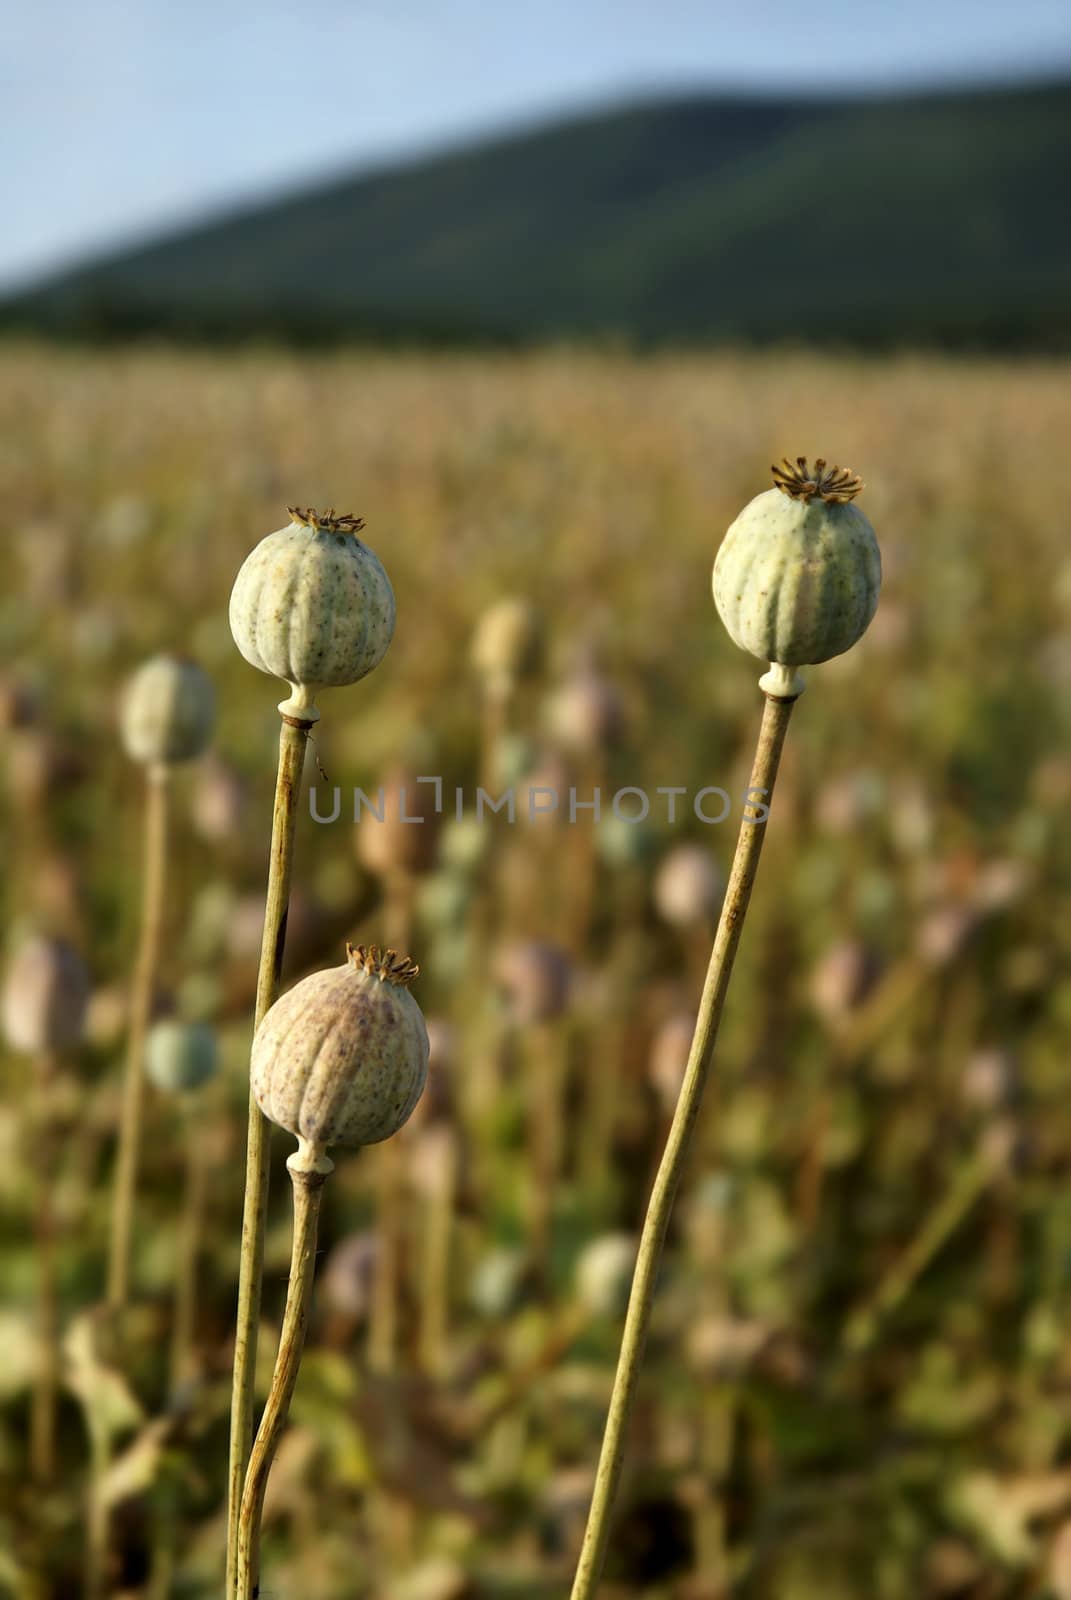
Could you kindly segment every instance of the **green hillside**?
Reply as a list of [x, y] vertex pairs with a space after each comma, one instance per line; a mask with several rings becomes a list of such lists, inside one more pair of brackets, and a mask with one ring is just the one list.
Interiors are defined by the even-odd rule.
[[155, 328], [178, 333], [372, 334], [459, 337], [621, 336], [640, 341], [794, 338], [881, 345], [902, 340], [1043, 347], [1071, 342], [1071, 208], [1062, 200], [1071, 166], [1071, 85], [848, 102], [709, 97], [668, 100], [578, 118], [385, 171], [322, 185], [73, 269], [0, 308], [6, 323], [78, 334]]

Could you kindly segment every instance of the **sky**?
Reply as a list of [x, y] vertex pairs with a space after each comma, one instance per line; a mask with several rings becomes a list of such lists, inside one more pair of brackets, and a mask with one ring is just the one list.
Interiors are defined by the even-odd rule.
[[9, 8], [0, 38], [0, 77], [9, 154], [0, 164], [0, 286], [26, 282], [51, 268], [246, 199], [580, 107], [676, 88], [771, 89], [833, 94], [868, 87], [980, 82], [1071, 72], [1071, 6], [1061, 0], [825, 0], [685, 0], [441, 0], [301, 0], [93, 0], [36, 0]]

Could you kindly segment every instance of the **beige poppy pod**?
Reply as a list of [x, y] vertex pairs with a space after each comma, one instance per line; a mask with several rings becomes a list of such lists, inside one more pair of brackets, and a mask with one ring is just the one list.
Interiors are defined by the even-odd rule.
[[441, 1017], [426, 1017], [426, 1026], [429, 1045], [429, 1067], [426, 1087], [414, 1114], [410, 1127], [414, 1128], [449, 1118], [453, 1109], [453, 1076], [458, 1037], [454, 1025]]
[[363, 1322], [370, 1312], [379, 1246], [377, 1230], [371, 1228], [343, 1237], [330, 1249], [320, 1280], [320, 1291], [329, 1310], [336, 1315], [356, 1323]]
[[454, 1183], [458, 1157], [458, 1140], [456, 1130], [448, 1124], [440, 1121], [419, 1128], [411, 1141], [408, 1158], [408, 1176], [414, 1191], [430, 1201], [448, 1193]]
[[24, 944], [17, 952], [8, 969], [0, 1002], [0, 1016], [6, 1041], [11, 1049], [29, 1054], [70, 1049], [82, 1042], [90, 991], [88, 971], [80, 955], [63, 941], [36, 936]]
[[690, 1010], [677, 1010], [665, 1018], [652, 1039], [648, 1063], [648, 1077], [664, 1109], [671, 1113], [676, 1104], [689, 1059], [696, 1027], [696, 1014]]
[[848, 650], [862, 636], [876, 609], [881, 580], [881, 559], [873, 527], [852, 501], [864, 486], [856, 476], [819, 458], [811, 469], [803, 456], [772, 469], [775, 487], [755, 497], [732, 523], [718, 551], [713, 574], [713, 592], [719, 614], [735, 644], [773, 665], [764, 688], [775, 694], [799, 694], [799, 679], [782, 669], [823, 662]]
[[711, 922], [718, 913], [726, 885], [720, 868], [708, 850], [697, 844], [684, 844], [676, 847], [665, 856], [657, 872], [654, 885], [654, 901], [659, 914], [665, 922], [678, 927], [700, 926]]
[[813, 970], [810, 985], [811, 1002], [822, 1020], [832, 1027], [843, 1024], [871, 993], [881, 974], [881, 965], [875, 953], [859, 941], [846, 940], [835, 943], [826, 951]]
[[241, 832], [247, 802], [247, 785], [235, 769], [219, 757], [209, 757], [198, 774], [198, 779], [191, 798], [191, 819], [198, 834], [207, 841], [218, 843], [235, 836]]
[[584, 753], [601, 750], [612, 746], [620, 737], [624, 724], [624, 709], [621, 693], [612, 681], [591, 667], [584, 667], [577, 671], [564, 682], [551, 699], [548, 708], [548, 720], [551, 731], [565, 749]]
[[293, 694], [280, 708], [311, 723], [319, 718], [313, 702], [318, 689], [357, 683], [381, 662], [391, 642], [395, 624], [395, 599], [388, 575], [372, 550], [357, 537], [364, 524], [359, 518], [290, 507], [291, 524], [267, 536], [249, 554], [238, 573], [230, 598], [229, 617], [232, 634], [243, 657], [260, 670], [289, 682]]
[[489, 692], [500, 697], [510, 695], [519, 681], [537, 671], [542, 651], [542, 628], [538, 611], [527, 601], [518, 597], [506, 597], [492, 605], [479, 619], [472, 641], [472, 661], [477, 671], [484, 679]]
[[26, 728], [38, 720], [39, 710], [38, 696], [32, 683], [16, 674], [5, 672], [0, 675], [0, 728], [6, 731], [17, 728]]
[[48, 729], [32, 726], [13, 731], [7, 745], [6, 780], [11, 799], [22, 808], [43, 804], [59, 791], [83, 780], [86, 775], [86, 762], [77, 750], [59, 740]]
[[439, 818], [435, 810], [434, 785], [418, 782], [414, 774], [394, 769], [381, 784], [383, 806], [379, 808], [379, 789], [368, 797], [377, 810], [382, 809], [382, 819], [370, 809], [363, 807], [355, 831], [357, 859], [365, 869], [378, 877], [398, 873], [418, 875], [429, 870], [435, 857]]
[[974, 1051], [964, 1065], [960, 1079], [960, 1094], [964, 1105], [971, 1110], [986, 1113], [994, 1112], [1007, 1106], [1013, 1101], [1020, 1086], [1020, 1076], [1017, 1062], [1011, 1052], [1001, 1047], [988, 1047]]
[[523, 940], [504, 945], [495, 961], [494, 976], [502, 992], [512, 1021], [521, 1026], [550, 1021], [562, 1014], [568, 1004], [572, 977], [571, 965], [565, 952], [556, 946], [541, 942]]
[[637, 1240], [631, 1235], [620, 1231], [598, 1236], [586, 1245], [577, 1260], [575, 1284], [577, 1297], [583, 1307], [593, 1316], [610, 1317], [620, 1315], [627, 1303], [637, 1252]]
[[207, 747], [215, 722], [215, 692], [210, 678], [196, 663], [170, 655], [159, 655], [145, 662], [130, 679], [122, 703], [120, 726], [123, 745], [131, 759], [150, 766], [167, 766], [197, 758]]
[[251, 1084], [262, 1113], [320, 1156], [332, 1145], [362, 1146], [388, 1139], [407, 1121], [425, 1087], [430, 1047], [423, 1016], [408, 987], [419, 971], [411, 961], [375, 947], [347, 947], [347, 963], [306, 977], [272, 1006], [256, 1032], [251, 1057]]

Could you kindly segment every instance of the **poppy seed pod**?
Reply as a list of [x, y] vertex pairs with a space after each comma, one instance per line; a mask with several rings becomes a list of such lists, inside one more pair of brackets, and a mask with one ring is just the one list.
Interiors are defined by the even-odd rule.
[[596, 849], [600, 859], [606, 866], [614, 870], [623, 870], [642, 865], [651, 856], [651, 835], [625, 817], [611, 813], [600, 821], [595, 836]]
[[222, 841], [238, 834], [241, 829], [247, 796], [246, 785], [236, 771], [220, 758], [209, 757], [201, 772], [191, 800], [191, 820], [200, 836], [213, 843]]
[[881, 968], [875, 953], [857, 941], [849, 940], [836, 943], [826, 951], [812, 973], [810, 989], [812, 1003], [822, 1020], [834, 1027], [843, 1023], [862, 1003], [873, 989], [880, 976]]
[[408, 1176], [414, 1191], [432, 1200], [448, 1193], [453, 1184], [457, 1160], [457, 1136], [450, 1124], [440, 1121], [419, 1128], [409, 1150], [408, 1165]]
[[452, 1106], [452, 1078], [456, 1048], [456, 1034], [453, 1025], [441, 1018], [431, 1017], [425, 1020], [429, 1045], [429, 1068], [427, 1086], [419, 1107], [419, 1114], [424, 1123], [449, 1116]]
[[59, 940], [37, 937], [23, 944], [9, 966], [2, 993], [2, 1024], [7, 1043], [14, 1050], [31, 1054], [74, 1048], [82, 1040], [89, 998], [89, 976], [81, 956], [70, 946]]
[[333, 1145], [361, 1146], [386, 1140], [407, 1121], [425, 1085], [430, 1047], [422, 1012], [407, 987], [419, 970], [412, 962], [388, 950], [347, 946], [348, 962], [305, 978], [271, 1007], [255, 1035], [251, 1060], [252, 1090], [264, 1115], [320, 1154]]
[[532, 674], [538, 666], [542, 647], [542, 634], [538, 612], [531, 604], [521, 598], [507, 597], [490, 607], [480, 618], [473, 638], [472, 655], [473, 664], [485, 681], [489, 692], [500, 697], [509, 696], [519, 680]]
[[36, 721], [39, 710], [37, 696], [33, 686], [26, 680], [14, 674], [6, 673], [0, 675], [0, 727], [5, 730], [28, 727]]
[[155, 1024], [148, 1037], [146, 1048], [146, 1071], [151, 1081], [166, 1094], [192, 1091], [214, 1076], [218, 1069], [218, 1052], [215, 1032], [209, 1025], [199, 1022], [186, 1022], [176, 1019], [165, 1019]]
[[637, 1254], [637, 1242], [630, 1234], [610, 1233], [596, 1238], [585, 1246], [576, 1263], [576, 1294], [581, 1304], [594, 1316], [618, 1316], [626, 1305]]
[[484, 823], [469, 814], [459, 818], [450, 818], [444, 823], [439, 844], [440, 859], [445, 868], [467, 875], [476, 873], [487, 856], [489, 833]]
[[[356, 849], [359, 862], [368, 871], [378, 876], [385, 876], [395, 872], [419, 874], [427, 871], [434, 860], [439, 820], [435, 807], [435, 795], [430, 785], [418, 781], [415, 775], [396, 769], [386, 777], [381, 786], [383, 804], [374, 811], [362, 811], [356, 830]], [[376, 813], [382, 808], [382, 818]]]
[[654, 882], [654, 899], [657, 910], [665, 922], [678, 927], [695, 926], [710, 922], [717, 914], [724, 891], [724, 880], [718, 865], [706, 849], [696, 843], [676, 847], [667, 854], [660, 865]]
[[82, 781], [86, 774], [85, 762], [77, 751], [61, 742], [45, 728], [31, 727], [15, 731], [9, 743], [6, 776], [8, 789], [15, 804], [24, 808], [45, 803], [60, 790]]
[[573, 674], [556, 692], [549, 704], [548, 715], [551, 730], [565, 749], [580, 752], [597, 751], [613, 745], [620, 736], [624, 722], [624, 711], [621, 695], [614, 683], [590, 667], [585, 667]]
[[243, 657], [258, 669], [289, 682], [293, 697], [282, 708], [313, 722], [318, 719], [313, 703], [317, 689], [354, 684], [373, 670], [383, 658], [391, 642], [395, 624], [395, 600], [389, 578], [374, 552], [357, 537], [364, 523], [359, 518], [290, 507], [291, 524], [267, 536], [252, 550], [239, 571], [230, 598], [229, 617], [232, 634]]
[[666, 1111], [671, 1114], [676, 1104], [689, 1059], [696, 1026], [696, 1017], [693, 1012], [682, 1010], [671, 1014], [662, 1022], [652, 1040], [648, 1064], [649, 1079]]
[[150, 766], [165, 766], [194, 759], [206, 749], [215, 721], [215, 692], [210, 678], [195, 662], [161, 654], [144, 663], [131, 678], [123, 700], [120, 725], [123, 745], [131, 759]]
[[[803, 456], [773, 469], [775, 487], [753, 498], [729, 528], [714, 563], [713, 592], [719, 614], [735, 644], [777, 667], [819, 663], [847, 651], [862, 635], [875, 612], [881, 580], [881, 558], [872, 526], [853, 501], [863, 486], [856, 476], [819, 458], [811, 470]], [[767, 689], [784, 692], [794, 675], [772, 672]]]
[[500, 1320], [508, 1316], [519, 1307], [529, 1285], [530, 1263], [524, 1252], [518, 1248], [498, 1247], [483, 1257], [475, 1266], [469, 1287], [469, 1301], [478, 1314], [489, 1319]]
[[559, 947], [535, 941], [520, 941], [504, 946], [495, 964], [495, 977], [503, 993], [512, 1021], [521, 1026], [550, 1021], [561, 1014], [568, 1004], [572, 973], [568, 957]]
[[321, 1279], [321, 1288], [327, 1307], [337, 1315], [359, 1322], [366, 1318], [370, 1309], [379, 1243], [378, 1235], [373, 1228], [345, 1236], [329, 1252]]

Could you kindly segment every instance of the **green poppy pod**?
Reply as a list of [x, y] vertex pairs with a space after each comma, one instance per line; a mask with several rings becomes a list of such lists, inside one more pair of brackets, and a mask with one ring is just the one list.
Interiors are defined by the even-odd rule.
[[218, 1069], [218, 1049], [215, 1030], [205, 1023], [166, 1019], [155, 1024], [149, 1034], [146, 1045], [146, 1071], [151, 1081], [164, 1093], [184, 1093], [194, 1090], [214, 1076]]
[[364, 524], [359, 518], [290, 507], [291, 524], [265, 537], [249, 554], [238, 573], [230, 596], [229, 617], [232, 634], [243, 657], [258, 669], [288, 682], [294, 694], [282, 708], [315, 722], [313, 702], [318, 689], [353, 684], [375, 669], [391, 643], [395, 624], [395, 600], [389, 578], [374, 552], [357, 537]]
[[149, 766], [164, 767], [194, 759], [207, 748], [215, 722], [215, 691], [209, 676], [194, 662], [166, 654], [151, 658], [135, 672], [128, 685], [122, 702], [120, 724], [123, 745], [131, 759]]
[[735, 644], [761, 659], [783, 668], [820, 663], [848, 650], [863, 634], [875, 612], [881, 580], [881, 559], [874, 531], [868, 519], [852, 502], [864, 485], [848, 471], [817, 460], [812, 471], [803, 457], [773, 469], [776, 486], [752, 499], [729, 528], [714, 563], [713, 592], [719, 614]]

